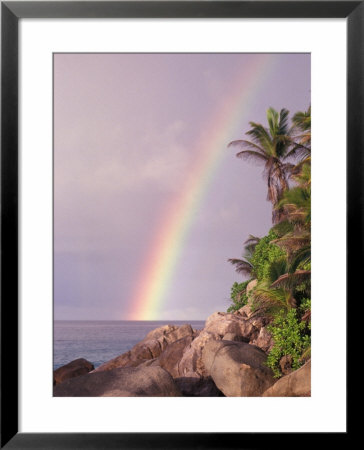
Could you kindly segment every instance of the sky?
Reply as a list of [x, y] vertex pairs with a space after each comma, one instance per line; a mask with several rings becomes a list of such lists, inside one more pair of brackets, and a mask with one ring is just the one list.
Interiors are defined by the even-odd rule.
[[250, 121], [266, 124], [266, 110], [287, 108], [291, 114], [307, 109], [310, 104], [310, 54], [54, 54], [54, 319], [62, 320], [204, 320], [215, 311], [226, 311], [230, 303], [230, 290], [233, 283], [245, 280], [227, 260], [242, 256], [243, 244], [249, 235], [264, 236], [271, 226], [271, 204], [266, 200], [267, 190], [261, 166], [236, 158], [237, 149], [227, 148], [229, 142], [246, 137]]

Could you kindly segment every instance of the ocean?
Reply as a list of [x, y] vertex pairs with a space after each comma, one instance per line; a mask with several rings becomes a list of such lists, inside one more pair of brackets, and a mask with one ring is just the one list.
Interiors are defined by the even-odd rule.
[[53, 370], [78, 358], [85, 358], [97, 367], [103, 363], [129, 350], [146, 336], [148, 332], [160, 326], [169, 324], [174, 325], [181, 325], [188, 323], [195, 329], [203, 329], [205, 321], [54, 321], [54, 335]]

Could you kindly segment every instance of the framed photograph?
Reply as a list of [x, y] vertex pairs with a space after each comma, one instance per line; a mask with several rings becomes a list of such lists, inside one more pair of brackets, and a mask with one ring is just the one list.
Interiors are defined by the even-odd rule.
[[363, 172], [363, 2], [188, 1], [36, 2], [1, 2], [1, 206], [1, 446], [7, 448], [154, 448], [237, 448], [263, 445], [263, 439], [277, 439], [280, 433], [301, 433], [304, 441], [313, 433], [336, 433], [338, 438], [347, 438], [347, 302], [363, 268], [352, 255], [362, 251]]

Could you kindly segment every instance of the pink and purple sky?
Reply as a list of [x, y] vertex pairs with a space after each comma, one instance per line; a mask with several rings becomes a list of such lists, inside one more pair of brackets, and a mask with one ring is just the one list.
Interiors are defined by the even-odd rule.
[[225, 148], [231, 140], [241, 139], [249, 128], [249, 121], [265, 123], [265, 111], [271, 106], [278, 110], [284, 107], [293, 113], [307, 109], [310, 103], [310, 54], [55, 54], [54, 59], [54, 316], [56, 320], [125, 320], [130, 319], [203, 320], [214, 311], [225, 311], [229, 305], [230, 288], [233, 282], [243, 280], [228, 262], [228, 258], [241, 256], [244, 240], [251, 234], [262, 236], [271, 228], [271, 206], [266, 200], [266, 184], [262, 177], [262, 168], [236, 158], [234, 150]]

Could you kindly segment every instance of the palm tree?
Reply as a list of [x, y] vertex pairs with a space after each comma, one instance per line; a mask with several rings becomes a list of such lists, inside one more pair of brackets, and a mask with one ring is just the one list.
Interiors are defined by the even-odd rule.
[[297, 289], [303, 290], [305, 294], [309, 294], [310, 290], [310, 284], [311, 270], [297, 269], [296, 261], [292, 261], [287, 257], [281, 257], [271, 263], [267, 278], [259, 281], [252, 295], [256, 306], [261, 310], [269, 314], [282, 309], [297, 308]]
[[289, 177], [296, 186], [284, 192], [276, 208], [283, 212], [281, 216], [285, 220], [277, 225], [284, 229], [284, 222], [289, 223], [292, 228], [282, 235], [274, 242], [278, 245], [284, 248], [290, 256], [293, 267], [298, 267], [310, 262], [311, 254], [311, 174], [311, 106], [307, 111], [296, 113], [293, 117], [292, 139], [293, 143], [291, 149], [287, 154], [287, 158], [292, 157], [296, 159], [296, 165], [291, 169]]
[[[293, 122], [292, 137], [293, 144], [290, 150], [287, 154], [287, 158], [292, 157], [299, 158], [300, 160], [296, 165], [295, 169], [297, 171], [302, 163], [310, 161], [311, 155], [311, 105], [307, 111], [301, 112], [303, 111], [298, 112], [293, 116], [292, 121]], [[295, 172], [293, 169], [293, 175]]]
[[305, 263], [310, 262], [311, 248], [311, 165], [310, 160], [306, 159], [299, 164], [299, 168], [296, 166], [291, 177], [295, 181], [296, 186], [286, 191], [282, 196], [276, 207], [283, 211], [284, 221], [275, 226], [283, 228], [285, 224], [290, 224], [292, 228], [286, 227], [287, 231], [280, 236], [273, 242], [277, 245], [284, 248], [292, 260], [296, 259], [296, 267]]
[[251, 260], [256, 246], [259, 242], [261, 238], [251, 235], [250, 234], [248, 238], [244, 243], [244, 250], [243, 259], [233, 258], [228, 259], [228, 263], [229, 262], [234, 265], [237, 273], [250, 276], [255, 276], [254, 267]]
[[280, 201], [277, 203], [276, 208], [282, 209], [283, 208], [285, 212], [285, 219], [286, 219], [293, 224], [294, 228], [300, 229], [305, 228], [309, 228], [311, 220], [311, 187], [302, 185], [291, 188], [284, 193]]
[[[286, 157], [292, 143], [291, 136], [291, 130], [288, 124], [288, 110], [282, 109], [279, 113], [271, 107], [267, 111], [268, 129], [260, 124], [254, 122], [250, 122], [251, 129], [246, 134], [251, 137], [251, 140], [238, 140], [230, 142], [228, 146], [240, 147], [242, 150], [235, 156], [248, 160], [252, 160], [256, 162], [264, 164], [264, 176], [267, 180], [268, 190], [267, 200], [271, 202], [274, 207], [280, 200], [284, 191], [288, 189], [288, 184], [287, 175], [293, 165], [285, 162]], [[273, 209], [272, 218], [274, 223], [280, 219], [280, 210]]]
[[[286, 270], [282, 270], [280, 274], [276, 272], [276, 276], [271, 278], [271, 282], [269, 289], [278, 289], [291, 292], [294, 299], [295, 291], [299, 285], [302, 291], [302, 287], [308, 296], [310, 291], [311, 265], [311, 166], [310, 153], [306, 152], [306, 154], [302, 153], [303, 158], [295, 167], [291, 173], [291, 177], [296, 184], [296, 186], [284, 192], [276, 207], [284, 210], [284, 221], [275, 226], [283, 229], [286, 228], [286, 232], [279, 236], [280, 237], [272, 242], [285, 250], [287, 255], [287, 263]], [[308, 136], [310, 126], [306, 123], [305, 127], [300, 128], [307, 132], [306, 137]], [[306, 149], [310, 148], [310, 139], [305, 140]], [[306, 115], [299, 113], [308, 120]]]

